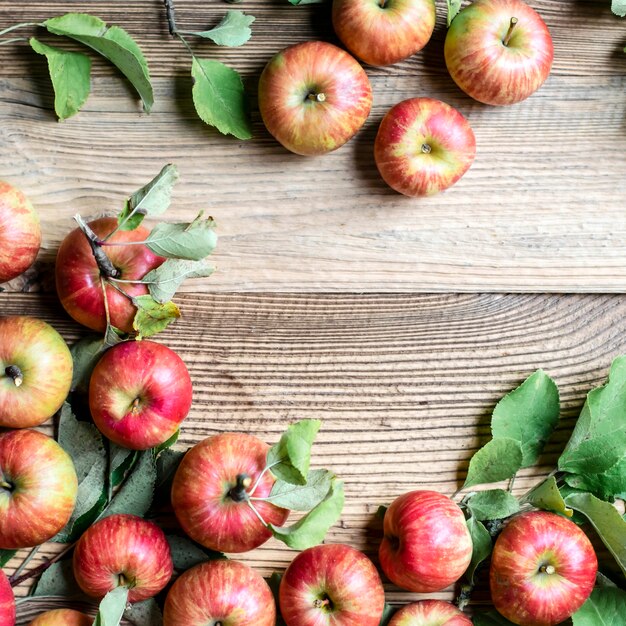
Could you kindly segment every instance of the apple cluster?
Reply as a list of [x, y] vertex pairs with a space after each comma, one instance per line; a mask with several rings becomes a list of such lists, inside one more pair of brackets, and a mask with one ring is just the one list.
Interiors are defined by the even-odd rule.
[[[309, 41], [291, 46], [279, 52], [266, 65], [259, 82], [259, 108], [267, 129], [288, 150], [301, 155], [319, 155], [338, 149], [358, 132], [368, 117], [372, 104], [372, 89], [366, 72], [354, 57], [371, 66], [386, 66], [404, 60], [422, 49], [432, 37], [436, 19], [435, 0], [333, 0], [332, 21], [336, 34], [352, 55], [337, 46], [321, 41]], [[452, 19], [445, 41], [445, 61], [452, 79], [464, 92], [476, 100], [489, 105], [510, 105], [526, 99], [540, 87], [549, 75], [554, 55], [552, 41], [548, 28], [537, 12], [521, 0], [476, 0]], [[458, 111], [446, 103], [427, 97], [415, 97], [396, 104], [383, 117], [375, 140], [374, 157], [381, 176], [391, 188], [408, 196], [428, 196], [446, 189], [458, 181], [472, 165], [476, 151], [476, 140], [468, 120]]]

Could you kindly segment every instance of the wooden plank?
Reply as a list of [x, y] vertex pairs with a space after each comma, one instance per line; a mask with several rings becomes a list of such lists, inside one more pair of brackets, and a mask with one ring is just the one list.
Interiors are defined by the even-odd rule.
[[[145, 48], [155, 77], [156, 104], [151, 116], [142, 115], [128, 88], [104, 62], [95, 62], [93, 92], [82, 114], [62, 124], [53, 123], [50, 89], [43, 59], [17, 46], [0, 46], [0, 176], [24, 189], [42, 214], [45, 236], [42, 266], [49, 264], [76, 211], [89, 215], [118, 209], [127, 194], [150, 179], [165, 162], [177, 162], [183, 175], [169, 219], [191, 218], [199, 208], [207, 208], [218, 220], [221, 240], [215, 257], [219, 272], [186, 288], [191, 291], [406, 291], [516, 291], [623, 292], [626, 288], [626, 231], [624, 173], [626, 164], [625, 103], [626, 71], [622, 23], [611, 15], [608, 1], [534, 1], [555, 36], [556, 58], [553, 73], [544, 87], [528, 101], [508, 108], [484, 107], [461, 94], [448, 76], [442, 61], [443, 14], [434, 39], [424, 52], [390, 69], [368, 68], [375, 94], [374, 110], [361, 134], [337, 152], [314, 160], [288, 154], [265, 132], [256, 109], [253, 113], [255, 139], [244, 143], [220, 136], [198, 121], [190, 100], [189, 61], [183, 48], [168, 38], [160, 4], [138, 0], [121, 4], [98, 0], [87, 8], [108, 20], [125, 24]], [[392, 103], [417, 95], [429, 95], [449, 101], [469, 117], [478, 138], [478, 158], [459, 185], [434, 198], [418, 200], [401, 197], [383, 185], [373, 162], [372, 149], [378, 123]], [[332, 38], [327, 5], [293, 8], [285, 3], [248, 2], [241, 7], [257, 17], [252, 41], [241, 49], [224, 50], [200, 43], [199, 54], [225, 60], [242, 71], [254, 100], [256, 81], [265, 61], [281, 46], [312, 37]], [[30, 2], [15, 6], [0, 1], [0, 28], [18, 20], [34, 21], [78, 7], [72, 2]], [[214, 23], [227, 7], [187, 0], [178, 4], [178, 17], [187, 28]]]
[[[184, 317], [158, 339], [176, 350], [188, 364], [194, 383], [194, 403], [177, 447], [183, 449], [216, 432], [232, 430], [254, 433], [270, 443], [276, 441], [288, 422], [303, 418], [320, 418], [325, 421], [315, 447], [315, 465], [331, 467], [346, 480], [347, 501], [341, 521], [328, 535], [329, 542], [347, 542], [365, 550], [375, 561], [381, 526], [374, 515], [379, 505], [412, 488], [431, 488], [451, 495], [463, 481], [469, 457], [489, 436], [489, 416], [497, 400], [540, 366], [558, 382], [563, 406], [562, 419], [537, 468], [522, 471], [515, 492], [522, 493], [541, 475], [548, 474], [569, 434], [588, 390], [604, 381], [612, 358], [626, 351], [626, 298], [617, 296], [481, 295], [360, 295], [224, 294], [207, 296], [189, 295], [179, 299]], [[82, 332], [62, 313], [54, 299], [30, 294], [0, 294], [0, 313], [38, 315], [54, 324], [69, 342]], [[285, 567], [295, 553], [273, 541], [241, 558], [265, 575]], [[417, 597], [387, 586], [389, 600], [398, 602]], [[59, 548], [47, 545], [35, 564]], [[432, 596], [452, 598], [452, 589]], [[8, 567], [9, 573], [19, 562], [15, 558]]]

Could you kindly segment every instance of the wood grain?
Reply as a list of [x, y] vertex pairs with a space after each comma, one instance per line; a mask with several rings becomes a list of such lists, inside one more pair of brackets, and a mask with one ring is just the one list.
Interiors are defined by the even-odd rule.
[[[181, 45], [169, 39], [160, 0], [10, 3], [0, 0], [0, 27], [19, 21], [38, 21], [66, 10], [88, 10], [127, 27], [144, 47], [155, 79], [156, 105], [150, 117], [142, 114], [128, 86], [103, 62], [95, 60], [92, 93], [82, 114], [60, 125], [54, 122], [50, 87], [44, 60], [21, 45], [0, 46], [0, 176], [25, 190], [40, 211], [46, 232], [42, 263], [49, 264], [62, 237], [71, 227], [71, 216], [78, 211], [86, 215], [117, 210], [126, 195], [149, 180], [167, 162], [177, 163], [183, 175], [168, 219], [190, 219], [203, 207], [217, 218], [221, 238], [215, 258], [219, 271], [212, 277], [187, 286], [188, 291], [410, 292], [477, 291], [623, 292], [626, 288], [626, 219], [624, 215], [626, 156], [626, 86], [625, 23], [610, 14], [609, 0], [533, 0], [552, 30], [556, 51], [555, 67], [547, 83], [529, 100], [508, 108], [487, 107], [471, 101], [454, 86], [443, 64], [442, 49], [445, 32], [442, 2], [435, 37], [423, 52], [391, 68], [367, 68], [375, 94], [373, 112], [361, 133], [339, 151], [321, 158], [303, 158], [287, 153], [265, 132], [254, 103], [257, 78], [265, 62], [282, 46], [316, 36], [334, 41], [327, 4], [292, 7], [285, 1], [247, 1], [237, 7], [257, 16], [252, 42], [239, 49], [220, 49], [203, 42], [196, 46], [199, 55], [224, 60], [241, 71], [252, 96], [255, 139], [246, 143], [220, 136], [197, 119], [190, 98], [189, 58]], [[426, 94], [452, 103], [468, 117], [478, 138], [477, 162], [459, 184], [440, 196], [419, 200], [400, 197], [384, 185], [374, 166], [372, 152], [376, 128], [385, 111], [398, 100]], [[178, 2], [178, 18], [183, 28], [202, 28], [217, 22], [229, 5], [188, 0]], [[36, 278], [30, 288], [41, 287]]]
[[[381, 526], [375, 515], [378, 506], [413, 488], [431, 488], [451, 495], [463, 481], [469, 458], [489, 437], [489, 418], [496, 401], [538, 367], [544, 368], [558, 383], [563, 408], [561, 421], [537, 467], [521, 472], [514, 491], [521, 493], [552, 468], [569, 434], [588, 390], [604, 381], [613, 357], [626, 351], [626, 298], [614, 296], [486, 295], [369, 295], [217, 294], [208, 296], [188, 295], [179, 300], [184, 317], [158, 339], [181, 354], [190, 370], [194, 384], [194, 403], [177, 445], [181, 450], [218, 431], [252, 432], [270, 443], [276, 441], [288, 422], [303, 418], [321, 418], [324, 422], [314, 453], [314, 465], [331, 467], [346, 480], [347, 501], [341, 521], [328, 535], [329, 542], [347, 542], [366, 551], [375, 561]], [[33, 294], [0, 294], [0, 311], [4, 314], [35, 314], [53, 323], [69, 342], [82, 332], [64, 315], [54, 299]], [[242, 558], [265, 575], [283, 568], [295, 554], [274, 541]], [[398, 602], [417, 597], [387, 586], [389, 600]], [[21, 624], [42, 607], [27, 605]], [[47, 545], [36, 563], [59, 548]], [[453, 589], [432, 596], [452, 598]], [[16, 558], [8, 566], [9, 573], [20, 562]], [[484, 592], [478, 594], [477, 602], [486, 601]]]

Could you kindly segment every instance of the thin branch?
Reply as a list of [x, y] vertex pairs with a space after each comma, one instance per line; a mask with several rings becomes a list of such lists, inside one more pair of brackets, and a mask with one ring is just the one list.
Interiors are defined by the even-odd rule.
[[176, 20], [175, 15], [175, 9], [174, 5], [173, 0], [164, 0], [164, 4], [166, 9], [166, 15], [168, 23], [169, 32], [172, 37], [176, 36], [177, 32]]
[[43, 563], [37, 567], [27, 572], [11, 581], [11, 586], [16, 587], [27, 580], [39, 576], [55, 563], [62, 559], [68, 552], [72, 550], [76, 542], [66, 546], [66, 548], [49, 560]]
[[27, 27], [35, 27], [40, 26], [44, 27], [44, 25], [39, 23], [19, 23], [0, 31], [0, 36], [4, 36], [3, 35], [20, 28]]
[[28, 554], [20, 565], [8, 580], [11, 584], [15, 579], [19, 577], [19, 576], [28, 564], [34, 557], [42, 546], [35, 546]]

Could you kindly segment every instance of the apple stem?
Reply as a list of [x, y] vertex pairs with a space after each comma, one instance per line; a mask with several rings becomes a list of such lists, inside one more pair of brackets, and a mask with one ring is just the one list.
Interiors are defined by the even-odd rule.
[[236, 480], [236, 485], [229, 490], [228, 494], [231, 499], [236, 502], [242, 502], [248, 499], [248, 495], [246, 490], [251, 486], [252, 482], [252, 478], [247, 474], [243, 473], [237, 475]]
[[314, 605], [317, 608], [322, 608], [330, 605], [330, 601], [329, 598], [319, 598], [315, 600]]
[[31, 23], [25, 22], [27, 23], [21, 23], [13, 25], [0, 31], [0, 36], [1, 36], [17, 29], [28, 27], [33, 27], [44, 26], [43, 24], [37, 23]]
[[106, 278], [115, 277], [119, 276], [119, 272], [114, 266], [102, 248], [102, 243], [90, 227], [82, 218], [78, 213], [74, 218], [80, 229], [86, 237], [88, 241], [97, 264], [100, 271]]
[[421, 147], [421, 149], [422, 153], [426, 154], [430, 154], [432, 152], [432, 148], [429, 144], [425, 143], [423, 143]]
[[540, 568], [540, 572], [550, 575], [554, 574], [556, 571], [555, 567], [553, 565], [547, 564], [549, 565], [542, 565]]
[[514, 29], [518, 22], [519, 21], [517, 17], [512, 17], [510, 21], [510, 23], [509, 28], [505, 37], [503, 41], [503, 46], [508, 46], [509, 43], [513, 33]]
[[11, 484], [5, 481], [1, 481], [3, 482], [0, 482], [0, 488], [4, 489], [8, 491], [12, 491], [13, 487]]
[[5, 368], [5, 374], [12, 379], [15, 386], [20, 387], [23, 382], [23, 375], [21, 369], [16, 365], [11, 365]]
[[322, 92], [318, 93], [309, 93], [308, 95], [308, 99], [312, 101], [319, 102], [325, 102], [326, 100], [326, 95]]

